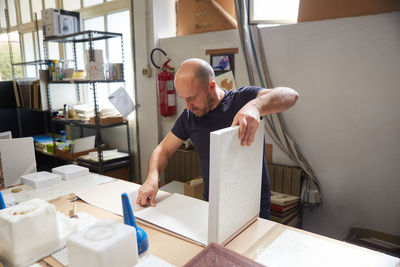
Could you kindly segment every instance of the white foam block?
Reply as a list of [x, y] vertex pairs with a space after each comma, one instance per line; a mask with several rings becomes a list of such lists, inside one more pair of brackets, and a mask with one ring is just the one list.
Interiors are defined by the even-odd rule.
[[138, 254], [136, 232], [135, 228], [127, 225], [107, 220], [103, 220], [96, 223], [92, 226], [71, 236], [67, 239], [68, 259], [69, 267], [98, 266], [98, 267], [109, 266], [133, 267], [138, 261]]
[[83, 176], [89, 174], [89, 169], [85, 167], [80, 166], [73, 164], [67, 164], [69, 165], [65, 165], [57, 167], [52, 169], [52, 173], [53, 173], [57, 174], [61, 176], [63, 180], [66, 180]]
[[37, 172], [29, 174], [22, 175], [21, 178], [22, 183], [23, 183], [32, 187], [36, 189], [41, 188], [59, 183], [61, 180], [61, 176], [57, 174], [44, 171], [40, 171], [42, 172]]
[[210, 170], [209, 193], [208, 245], [212, 242], [216, 242], [220, 244], [225, 243], [235, 233], [252, 220], [258, 217], [260, 206], [262, 171], [263, 149], [264, 144], [263, 137], [263, 127], [258, 127], [254, 141], [250, 146], [241, 146], [238, 137], [239, 126], [235, 126], [215, 131], [210, 133]]
[[54, 206], [40, 199], [33, 199], [0, 211], [0, 261], [8, 265], [26, 265], [31, 264], [44, 257], [50, 254], [56, 249], [60, 247], [59, 234], [56, 215], [56, 210]]

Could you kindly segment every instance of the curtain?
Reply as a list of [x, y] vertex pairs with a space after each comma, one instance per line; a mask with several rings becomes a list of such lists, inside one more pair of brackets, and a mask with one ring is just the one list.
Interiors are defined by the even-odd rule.
[[[238, 29], [242, 48], [245, 60], [248, 77], [251, 85], [260, 85], [265, 88], [274, 88], [268, 69], [267, 60], [264, 53], [262, 40], [260, 34], [260, 29], [255, 25], [248, 24], [249, 18], [249, 0], [235, 0], [238, 23]], [[281, 150], [298, 166], [303, 169], [306, 175], [302, 185], [301, 194], [302, 205], [312, 211], [322, 204], [322, 199], [321, 192], [318, 180], [310, 165], [302, 154], [299, 148], [294, 141], [288, 134], [285, 127], [284, 121], [280, 113], [265, 116], [263, 119], [265, 128], [268, 133]], [[259, 42], [254, 42], [255, 37]]]

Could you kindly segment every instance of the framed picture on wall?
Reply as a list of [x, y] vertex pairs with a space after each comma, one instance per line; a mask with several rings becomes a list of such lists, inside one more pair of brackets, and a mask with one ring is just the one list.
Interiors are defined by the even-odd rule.
[[210, 57], [210, 63], [214, 71], [216, 76], [217, 76], [223, 73], [230, 71], [234, 74], [234, 56], [233, 52], [228, 54], [211, 54]]

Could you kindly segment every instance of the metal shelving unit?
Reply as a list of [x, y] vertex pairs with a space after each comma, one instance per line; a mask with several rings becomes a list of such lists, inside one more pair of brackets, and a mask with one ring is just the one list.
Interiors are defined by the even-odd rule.
[[[70, 125], [85, 128], [90, 128], [95, 130], [96, 140], [96, 145], [98, 157], [98, 162], [96, 163], [78, 160], [78, 164], [82, 165], [103, 174], [107, 170], [128, 166], [130, 170], [129, 173], [133, 173], [132, 166], [132, 155], [130, 146], [129, 122], [127, 121], [104, 125], [100, 125], [100, 118], [96, 85], [100, 83], [124, 83], [125, 88], [124, 71], [122, 66], [122, 79], [116, 80], [74, 80], [70, 79], [66, 80], [48, 81], [47, 86], [48, 105], [50, 110], [52, 110], [52, 104], [49, 86], [51, 84], [74, 84], [76, 87], [76, 96], [79, 103], [80, 99], [79, 84], [88, 84], [91, 86], [94, 103], [94, 124], [86, 123], [81, 121], [65, 119], [56, 119], [51, 116], [51, 123], [53, 136], [54, 138], [54, 124], [59, 124]], [[89, 47], [89, 57], [92, 62], [94, 59], [94, 53], [93, 42], [112, 38], [120, 38], [121, 43], [122, 65], [124, 67], [124, 55], [123, 38], [122, 34], [117, 33], [94, 31], [84, 31], [82, 32], [60, 36], [45, 37], [43, 41], [44, 43], [45, 58], [47, 59], [47, 42], [72, 43], [75, 66], [75, 70], [77, 70], [76, 49], [76, 43], [88, 43]], [[128, 153], [130, 157], [105, 163], [103, 156], [102, 139], [101, 130], [106, 128], [117, 127], [120, 126], [126, 126]]]
[[39, 38], [38, 22], [37, 17], [37, 13], [34, 14], [34, 26], [37, 39], [37, 43], [35, 42], [35, 38], [33, 38], [33, 45], [35, 50], [37, 49], [36, 53], [39, 60], [22, 62], [14, 63], [14, 57], [11, 45], [10, 34], [10, 27], [8, 10], [5, 8], [4, 12], [6, 23], [7, 32], [8, 38], [9, 52], [11, 63], [11, 70], [12, 74], [14, 91], [16, 99], [18, 99], [16, 107], [16, 113], [18, 129], [18, 133], [20, 137], [25, 136], [23, 129], [22, 121], [21, 117], [23, 112], [28, 111], [26, 112], [42, 113], [43, 117], [44, 127], [44, 132], [47, 132], [48, 128], [46, 119], [47, 115], [47, 111], [40, 109], [36, 109], [29, 107], [24, 107], [22, 104], [22, 100], [17, 92], [17, 76], [15, 70], [15, 66], [36, 66], [36, 71], [37, 77], [39, 77], [38, 70], [43, 68], [41, 67], [47, 63], [45, 61], [41, 60], [41, 56]]

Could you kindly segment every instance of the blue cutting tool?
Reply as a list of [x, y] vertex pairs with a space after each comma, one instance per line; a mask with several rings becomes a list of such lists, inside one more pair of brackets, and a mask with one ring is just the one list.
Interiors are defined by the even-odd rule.
[[5, 204], [1, 191], [0, 194], [0, 210], [5, 209], [6, 208], [6, 204]]
[[149, 246], [148, 238], [146, 233], [144, 230], [137, 226], [135, 218], [132, 209], [129, 198], [127, 194], [128, 193], [122, 193], [121, 195], [123, 211], [124, 224], [132, 226], [136, 228], [137, 237], [138, 251], [139, 255], [147, 250]]

